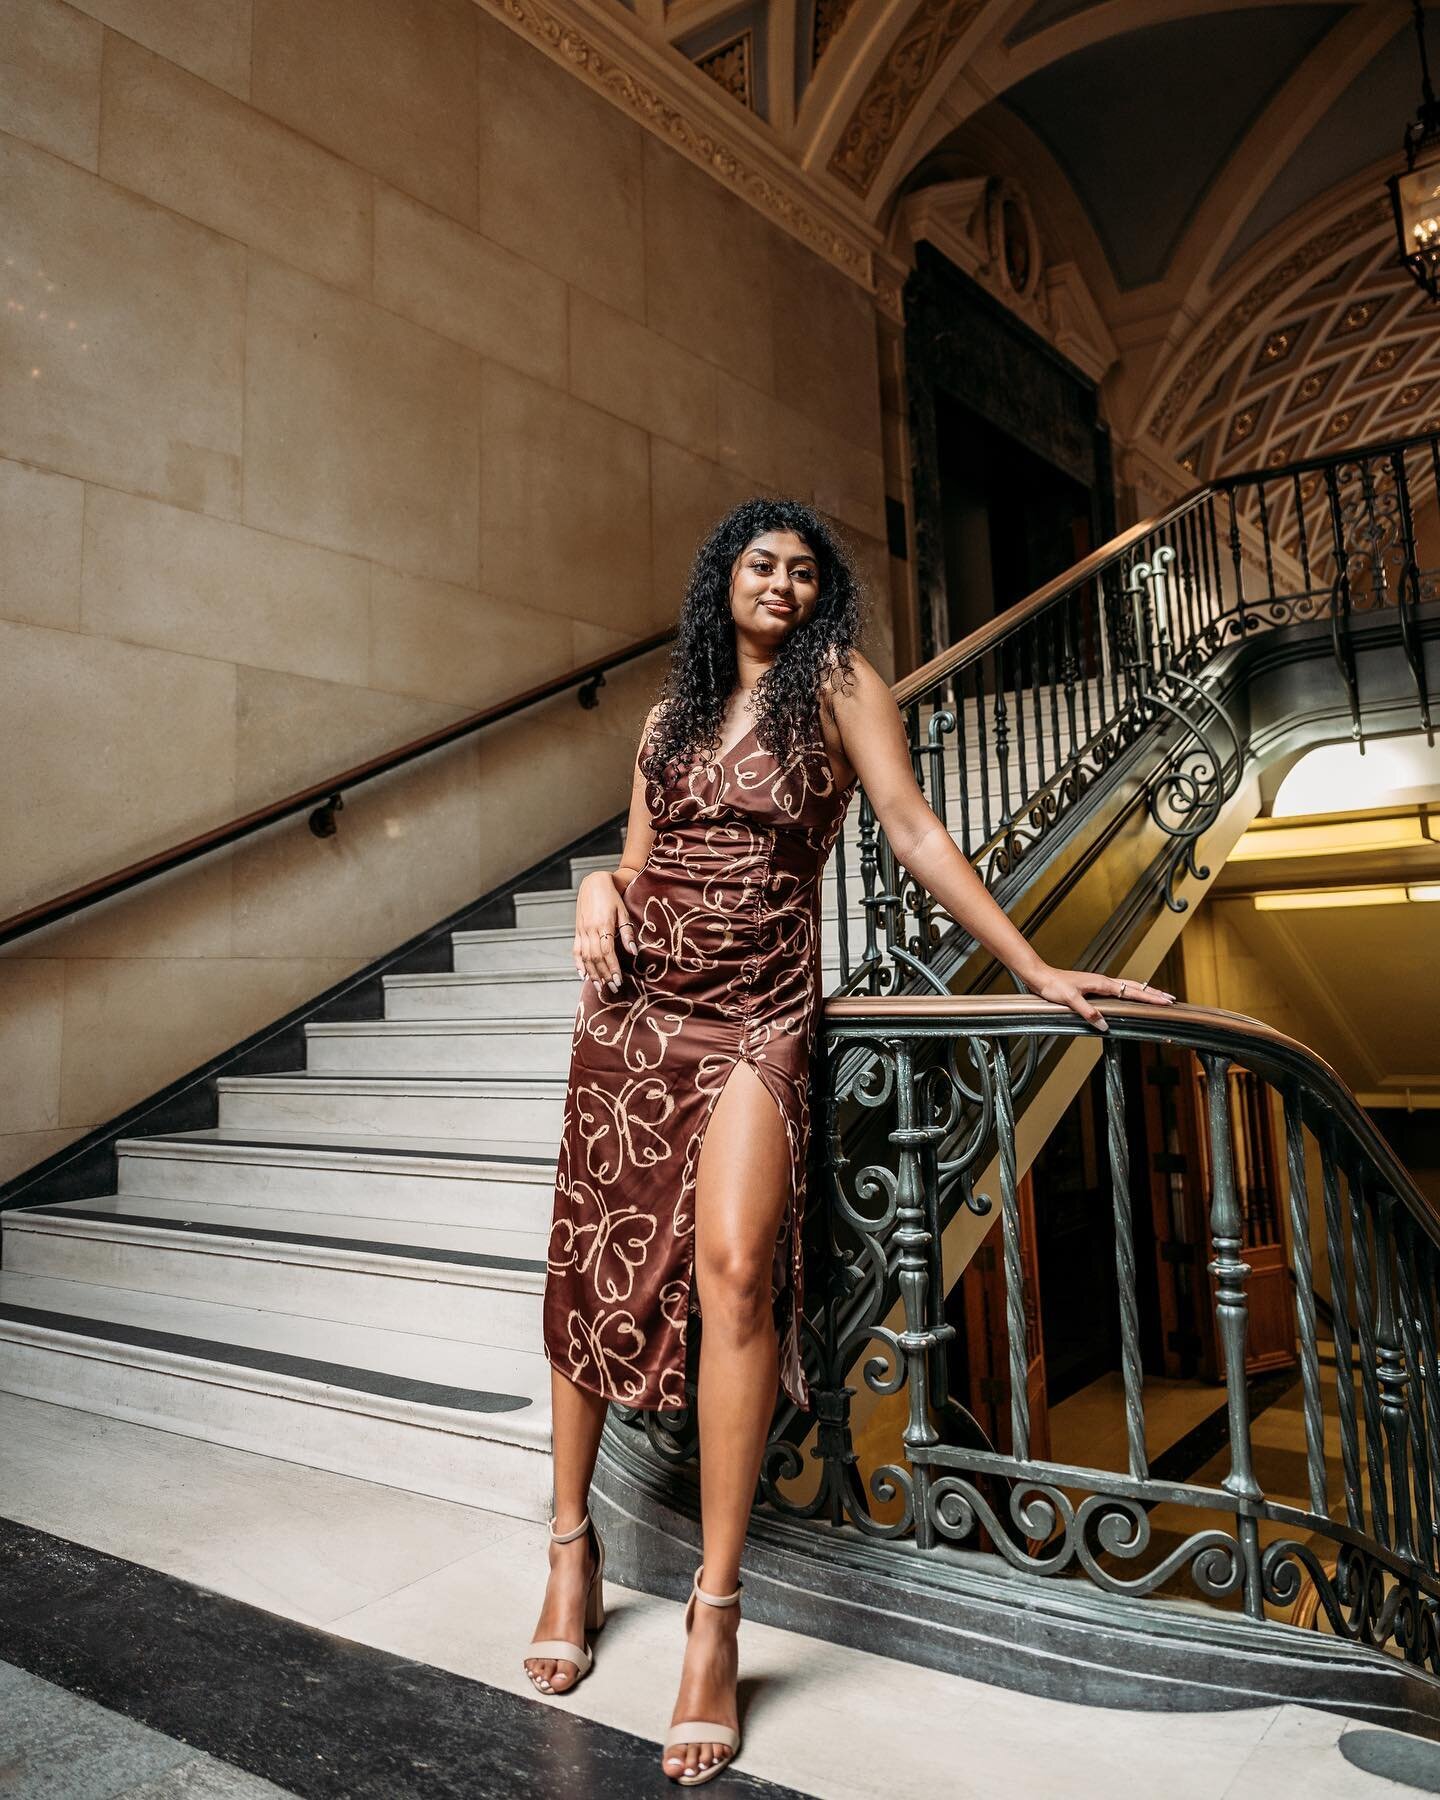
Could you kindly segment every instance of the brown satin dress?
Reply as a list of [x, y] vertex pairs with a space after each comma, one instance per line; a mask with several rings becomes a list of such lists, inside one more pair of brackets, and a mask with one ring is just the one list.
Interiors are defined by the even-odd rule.
[[577, 1012], [549, 1245], [543, 1324], [546, 1357], [576, 1383], [626, 1407], [672, 1409], [685, 1402], [687, 1328], [691, 1312], [696, 1175], [705, 1131], [726, 1081], [739, 1061], [748, 1063], [778, 1106], [789, 1148], [791, 1191], [776, 1239], [771, 1288], [780, 1330], [781, 1385], [797, 1405], [809, 1404], [799, 1331], [802, 1300], [801, 1232], [809, 1125], [809, 1064], [819, 997], [820, 890], [823, 867], [844, 819], [854, 784], [839, 788], [818, 726], [785, 767], [758, 745], [753, 727], [727, 752], [646, 782], [646, 800], [655, 836], [651, 854], [624, 896], [638, 945], [633, 957], [616, 945], [622, 985], [600, 992], [587, 980]]

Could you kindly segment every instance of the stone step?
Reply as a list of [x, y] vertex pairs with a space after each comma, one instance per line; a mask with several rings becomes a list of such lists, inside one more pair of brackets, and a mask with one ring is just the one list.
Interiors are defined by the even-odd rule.
[[503, 1074], [521, 1064], [537, 1073], [567, 1073], [574, 1030], [573, 1007], [580, 983], [572, 968], [568, 975], [572, 1006], [569, 1016], [495, 1019], [384, 1020], [310, 1025], [306, 1028], [307, 1066], [311, 1073], [353, 1071], [402, 1073], [410, 1069]]
[[[561, 993], [568, 994], [568, 1006], [563, 1015], [568, 1030], [573, 1025], [574, 1011], [579, 999], [580, 980], [572, 966], [562, 971], [535, 971], [530, 973], [564, 977], [553, 987], [514, 990], [514, 999], [493, 985], [493, 977], [488, 971], [419, 977], [387, 1002], [390, 1019], [488, 1021], [507, 1026], [515, 1021], [506, 1014], [506, 1004], [521, 1005], [527, 990], [531, 996], [536, 1017], [552, 1021], [560, 1015]], [[832, 923], [822, 950], [822, 973], [828, 989], [839, 981], [838, 929]], [[863, 938], [863, 915], [854, 915], [850, 937], [852, 959]], [[568, 1069], [568, 1058], [560, 1066]]]
[[448, 1225], [534, 1233], [548, 1229], [555, 1177], [555, 1146], [372, 1133], [359, 1141], [347, 1133], [226, 1130], [218, 1127], [161, 1137], [124, 1139], [118, 1143], [118, 1187], [122, 1196], [192, 1203], [222, 1203], [304, 1213], [363, 1226], [365, 1236], [389, 1222], [400, 1232], [415, 1224]]
[[464, 1077], [449, 1073], [415, 1071], [399, 1076], [358, 1074], [311, 1074], [223, 1077], [217, 1081], [220, 1125], [254, 1130], [316, 1130], [353, 1133], [361, 1142], [370, 1134], [502, 1139], [555, 1151], [563, 1121], [565, 1076], [518, 1072], [512, 1075]]
[[567, 953], [562, 962], [558, 949], [574, 940], [572, 927], [549, 927], [551, 966], [467, 972], [387, 976], [383, 981], [385, 1016], [388, 1021], [467, 1019], [545, 1018], [573, 1022], [579, 995], [579, 976]]
[[385, 1224], [253, 1207], [150, 1199], [120, 1194], [4, 1213], [2, 1221], [5, 1270], [116, 1288], [519, 1349], [532, 1349], [539, 1339], [546, 1235], [465, 1227]]
[[0, 1271], [0, 1390], [534, 1520], [547, 1517], [551, 1492], [549, 1370], [542, 1354], [10, 1271]]

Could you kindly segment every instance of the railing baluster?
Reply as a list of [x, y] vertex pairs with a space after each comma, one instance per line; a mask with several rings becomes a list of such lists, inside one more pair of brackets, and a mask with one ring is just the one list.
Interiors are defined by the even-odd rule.
[[1394, 1198], [1384, 1191], [1378, 1196], [1376, 1210], [1376, 1250], [1378, 1305], [1376, 1323], [1381, 1409], [1388, 1453], [1395, 1550], [1401, 1557], [1414, 1558], [1405, 1395], [1408, 1380], [1397, 1323], [1395, 1266], [1397, 1255], [1393, 1218]]
[[956, 721], [955, 736], [961, 831], [961, 847], [968, 858], [973, 848], [970, 802], [969, 743], [965, 695], [962, 682], [958, 678], [954, 685], [953, 704]]
[[1021, 1247], [1013, 1099], [1009, 1067], [1002, 1044], [995, 1045], [991, 1067], [994, 1081], [996, 1131], [1002, 1214], [1003, 1252], [1010, 1384], [1011, 1456], [1022, 1462], [1030, 1460], [1030, 1425], [1028, 1383], [1028, 1350], [1022, 1252]]
[[864, 966], [867, 972], [867, 985], [872, 996], [880, 991], [879, 913], [881, 903], [877, 894], [878, 872], [877, 824], [868, 796], [862, 788], [861, 793], [858, 832], [862, 897], [861, 902], [865, 923]]
[[842, 820], [840, 829], [835, 840], [833, 855], [835, 879], [841, 987], [848, 987], [850, 973], [849, 900], [846, 861], [846, 821]]
[[1321, 1390], [1304, 1142], [1299, 1089], [1293, 1084], [1284, 1092], [1284, 1114], [1287, 1151], [1291, 1262], [1295, 1283], [1303, 1393], [1303, 1408], [1310, 1504], [1313, 1512], [1327, 1517], [1329, 1512], [1326, 1485], [1323, 1406]]
[[1016, 778], [1013, 814], [1022, 813], [1031, 791], [1024, 701], [1026, 684], [1023, 672], [1027, 653], [1032, 641], [1031, 631], [1027, 628], [1017, 634], [1010, 663], [1014, 709], [1013, 714], [1016, 757]]
[[1416, 1523], [1415, 1554], [1433, 1571], [1437, 1563], [1432, 1503], [1432, 1466], [1426, 1426], [1426, 1401], [1421, 1373], [1423, 1365], [1418, 1316], [1419, 1273], [1416, 1263], [1419, 1236], [1413, 1222], [1403, 1210], [1396, 1211], [1396, 1265], [1401, 1339], [1407, 1375], [1406, 1388], [1409, 1440], [1411, 1446], [1413, 1503]]
[[1226, 494], [1229, 511], [1229, 539], [1235, 587], [1235, 606], [1240, 636], [1245, 634], [1246, 607], [1242, 552], [1242, 541], [1237, 512], [1235, 492], [1231, 487]]
[[1327, 1123], [1321, 1145], [1323, 1198], [1336, 1364], [1336, 1380], [1347, 1520], [1352, 1529], [1362, 1530], [1365, 1522], [1360, 1470], [1349, 1301], [1338, 1164], [1335, 1152], [1333, 1126]]
[[[1063, 603], [1047, 612], [1049, 643], [1048, 675], [1051, 719], [1052, 777], [1064, 764], [1068, 751], [1062, 743], [1060, 696], [1062, 679], [1068, 680], [1070, 676], [1067, 657], [1063, 677], [1061, 662], [1063, 652], [1057, 640], [1063, 629], [1065, 607]], [[1067, 701], [1073, 715], [1073, 691], [1067, 691]], [[1073, 741], [1073, 716], [1070, 723], [1070, 734]]]
[[1001, 826], [1008, 831], [1013, 815], [1010, 793], [1009, 767], [1010, 753], [1010, 735], [1005, 690], [1004, 653], [997, 653], [996, 679], [994, 701], [994, 741], [998, 780]]
[[[1422, 1385], [1425, 1402], [1425, 1427], [1430, 1453], [1432, 1528], [1440, 1524], [1440, 1454], [1435, 1453], [1440, 1449], [1440, 1368], [1437, 1364], [1437, 1338], [1435, 1316], [1436, 1290], [1436, 1250], [1428, 1235], [1417, 1227], [1414, 1233], [1416, 1252], [1415, 1280], [1417, 1313], [1420, 1334]], [[1432, 1543], [1432, 1557], [1440, 1561], [1440, 1540]]]
[[1258, 1527], [1250, 1506], [1264, 1497], [1253, 1471], [1249, 1401], [1245, 1365], [1248, 1304], [1245, 1284], [1251, 1269], [1240, 1257], [1242, 1222], [1235, 1184], [1230, 1108], [1229, 1058], [1209, 1051], [1201, 1055], [1206, 1077], [1212, 1184], [1210, 1226], [1214, 1255], [1208, 1266], [1214, 1278], [1217, 1325], [1224, 1357], [1229, 1427], [1230, 1469], [1220, 1484], [1237, 1499], [1237, 1528], [1244, 1565], [1244, 1605], [1249, 1616], [1263, 1618]]
[[1061, 760], [1062, 767], [1076, 756], [1078, 748], [1077, 727], [1077, 682], [1083, 673], [1083, 660], [1077, 656], [1076, 641], [1078, 621], [1076, 596], [1072, 594], [1067, 596], [1059, 615], [1062, 633], [1062, 676], [1064, 692], [1066, 743], [1065, 753]]
[[1256, 485], [1267, 585], [1267, 598], [1274, 599], [1276, 595], [1276, 582], [1269, 514], [1265, 484], [1262, 479]]
[[1360, 1367], [1372, 1534], [1382, 1546], [1390, 1547], [1390, 1515], [1385, 1475], [1375, 1324], [1375, 1278], [1362, 1176], [1357, 1165], [1350, 1165], [1348, 1185], [1352, 1261], [1355, 1273], [1356, 1315], [1360, 1349]]
[[974, 672], [979, 778], [980, 782], [984, 840], [988, 843], [994, 831], [989, 760], [986, 729], [987, 696], [985, 687], [983, 659], [977, 659]]
[[1305, 511], [1305, 502], [1300, 475], [1297, 470], [1293, 478], [1294, 503], [1299, 534], [1299, 552], [1304, 590], [1308, 593], [1312, 585], [1308, 523]]
[[894, 1041], [896, 1129], [889, 1135], [898, 1152], [895, 1240], [899, 1253], [897, 1279], [906, 1325], [898, 1343], [906, 1358], [908, 1417], [903, 1439], [914, 1482], [914, 1519], [917, 1547], [931, 1548], [936, 1538], [928, 1504], [929, 1473], [923, 1451], [940, 1440], [930, 1406], [929, 1375], [932, 1335], [928, 1327], [928, 1292], [932, 1279], [932, 1253], [937, 1249], [927, 1225], [930, 1210], [926, 1196], [926, 1151], [931, 1150], [938, 1132], [920, 1124], [913, 1041], [902, 1038]]
[[1103, 1050], [1105, 1104], [1115, 1237], [1115, 1252], [1121, 1331], [1122, 1371], [1125, 1402], [1129, 1473], [1139, 1480], [1149, 1476], [1146, 1440], [1138, 1310], [1137, 1282], [1130, 1184], [1130, 1161], [1119, 1043], [1108, 1039]]

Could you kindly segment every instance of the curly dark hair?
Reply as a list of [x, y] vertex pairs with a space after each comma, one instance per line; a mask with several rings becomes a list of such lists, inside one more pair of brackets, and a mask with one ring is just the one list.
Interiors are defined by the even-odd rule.
[[733, 564], [751, 542], [770, 531], [791, 531], [804, 540], [816, 560], [819, 593], [815, 611], [785, 639], [773, 664], [754, 686], [757, 742], [785, 765], [818, 719], [822, 681], [835, 670], [848, 674], [862, 616], [862, 590], [845, 544], [814, 508], [793, 499], [755, 496], [737, 505], [714, 525], [697, 549], [688, 578], [670, 667], [641, 767], [647, 776], [660, 777], [665, 769], [717, 750], [726, 709], [738, 681], [735, 631], [729, 602]]

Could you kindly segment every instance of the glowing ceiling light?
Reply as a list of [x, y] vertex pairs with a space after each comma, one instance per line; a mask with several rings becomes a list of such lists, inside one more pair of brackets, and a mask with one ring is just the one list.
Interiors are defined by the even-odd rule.
[[1419, 816], [1380, 819], [1344, 820], [1307, 826], [1285, 827], [1253, 827], [1244, 833], [1230, 854], [1230, 861], [1246, 861], [1284, 857], [1340, 855], [1423, 846], [1427, 842]]
[[1406, 904], [1408, 897], [1407, 888], [1402, 885], [1348, 888], [1320, 888], [1256, 893], [1253, 897], [1255, 909], [1260, 911], [1317, 910]]
[[1440, 744], [1429, 746], [1421, 733], [1372, 741], [1363, 755], [1354, 743], [1323, 744], [1299, 756], [1282, 781], [1270, 811], [1273, 818], [1370, 810], [1440, 796]]

